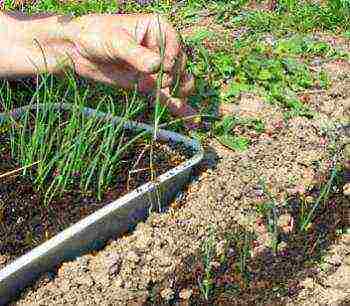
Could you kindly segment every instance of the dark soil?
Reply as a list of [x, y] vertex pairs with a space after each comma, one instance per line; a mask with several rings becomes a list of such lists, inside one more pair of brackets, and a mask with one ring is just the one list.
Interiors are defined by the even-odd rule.
[[[27, 252], [83, 218], [123, 195], [150, 180], [150, 167], [149, 149], [145, 150], [145, 144], [141, 141], [127, 153], [114, 185], [105, 192], [102, 201], [98, 201], [94, 195], [86, 195], [77, 190], [67, 193], [60, 197], [56, 197], [49, 205], [43, 205], [43, 193], [36, 189], [31, 179], [18, 174], [0, 179], [0, 269], [17, 257]], [[154, 145], [153, 162], [157, 166], [156, 171], [157, 176], [162, 174], [186, 160], [191, 153], [188, 149], [177, 145], [158, 142]], [[6, 173], [19, 167], [8, 152], [4, 138], [0, 136], [1, 149], [0, 154], [0, 174]], [[139, 156], [142, 155], [136, 169], [141, 171], [131, 174], [129, 173]]]
[[[197, 285], [205, 279], [205, 267], [201, 258], [204, 254], [188, 259], [193, 264], [186, 262], [178, 267], [176, 275], [181, 275], [175, 285], [176, 288], [193, 288], [191, 301], [193, 305], [267, 305], [274, 295], [274, 305], [284, 305], [288, 299], [295, 297], [304, 288], [297, 276], [300, 271], [304, 271], [304, 277], [317, 277], [318, 270], [317, 266], [330, 248], [330, 244], [339, 243], [340, 237], [336, 230], [343, 225], [343, 198], [340, 187], [334, 186], [334, 191], [325, 204], [315, 210], [312, 226], [308, 231], [302, 233], [295, 225], [290, 233], [284, 233], [279, 230], [278, 237], [279, 246], [276, 252], [271, 248], [262, 251], [247, 259], [245, 270], [241, 272], [239, 266], [243, 243], [246, 237], [253, 249], [260, 245], [264, 239], [264, 233], [253, 233], [234, 225], [231, 231], [231, 236], [221, 237], [229, 241], [225, 248], [224, 254], [215, 257], [211, 260], [219, 264], [211, 268], [211, 274], [213, 284], [210, 288], [210, 298], [206, 300]], [[297, 223], [299, 223], [300, 210], [302, 198], [298, 196], [290, 199], [285, 208], [278, 207], [278, 214], [290, 214]], [[301, 197], [317, 197], [319, 192], [317, 187]], [[323, 273], [328, 276], [335, 272], [334, 267]], [[156, 305], [162, 305], [163, 298], [159, 295]], [[268, 220], [261, 220], [263, 224], [267, 224]], [[195, 267], [188, 270], [188, 266]], [[151, 302], [146, 305], [155, 305]], [[280, 296], [276, 295], [277, 289]], [[235, 235], [237, 239], [232, 239]]]

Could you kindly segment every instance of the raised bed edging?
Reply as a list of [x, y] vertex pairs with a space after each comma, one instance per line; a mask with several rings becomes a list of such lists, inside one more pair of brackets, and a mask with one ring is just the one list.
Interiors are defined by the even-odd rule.
[[[204, 152], [198, 141], [170, 131], [161, 130], [157, 131], [157, 139], [182, 143], [196, 152], [192, 158], [162, 175], [158, 178], [156, 183], [152, 182], [147, 183], [98, 210], [53, 237], [17, 259], [0, 270], [0, 305], [4, 305], [20, 293], [23, 288], [27, 286], [41, 274], [50, 270], [62, 262], [72, 260], [80, 255], [102, 247], [109, 238], [123, 234], [139, 221], [146, 218], [151, 210], [158, 206], [159, 201], [163, 204], [167, 204], [186, 183], [190, 176], [192, 168], [203, 159]], [[83, 108], [84, 114], [88, 116], [94, 115], [116, 123], [123, 119], [89, 108]], [[132, 130], [143, 130], [154, 132], [153, 128], [149, 125], [133, 122], [124, 122], [124, 128]], [[34, 109], [43, 105], [33, 105], [14, 110], [11, 116], [17, 117], [30, 107]], [[53, 105], [58, 109], [71, 109], [71, 104], [58, 104]], [[8, 115], [0, 113], [0, 124]]]

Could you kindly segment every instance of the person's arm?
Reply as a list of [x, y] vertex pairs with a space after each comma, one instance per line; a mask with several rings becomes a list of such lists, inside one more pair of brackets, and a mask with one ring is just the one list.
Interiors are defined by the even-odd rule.
[[[0, 66], [2, 71], [2, 76], [30, 75], [47, 69], [50, 72], [55, 72], [63, 62], [70, 64], [66, 56], [73, 58], [78, 55], [94, 60], [115, 62], [124, 61], [140, 72], [149, 73], [154, 73], [159, 70], [161, 60], [156, 46], [156, 50], [145, 47], [130, 33], [134, 31], [136, 36], [139, 28], [141, 41], [145, 34], [145, 30], [150, 22], [146, 15], [113, 15], [93, 14], [75, 18], [66, 16], [43, 14], [45, 15], [27, 16], [21, 13], [10, 13], [0, 12], [0, 41], [2, 41]], [[167, 65], [168, 70], [172, 69], [174, 62]], [[177, 37], [173, 36], [173, 41], [177, 43]], [[172, 49], [167, 52], [175, 53]]]
[[[92, 14], [74, 18], [56, 15], [36, 16], [31, 17], [18, 13], [6, 13], [0, 11], [0, 78], [13, 78], [36, 75], [43, 72], [58, 73], [71, 66], [78, 75], [109, 84], [129, 89], [137, 89], [142, 92], [156, 94], [155, 89], [159, 89], [157, 83], [161, 66], [163, 74], [161, 87], [158, 92], [161, 102], [169, 106], [171, 112], [177, 116], [190, 116], [196, 113], [184, 100], [194, 89], [194, 81], [192, 77], [185, 73], [186, 57], [181, 48], [178, 34], [166, 20], [154, 14]], [[173, 97], [172, 87], [176, 83], [180, 84], [177, 93], [178, 98]], [[163, 59], [160, 51], [163, 47], [164, 53]]]
[[71, 56], [75, 46], [65, 33], [66, 20], [62, 17], [44, 15], [32, 17], [28, 17], [19, 13], [13, 14], [0, 12], [0, 78], [14, 78], [34, 75], [45, 71], [53, 73], [60, 72], [68, 66], [72, 66]]

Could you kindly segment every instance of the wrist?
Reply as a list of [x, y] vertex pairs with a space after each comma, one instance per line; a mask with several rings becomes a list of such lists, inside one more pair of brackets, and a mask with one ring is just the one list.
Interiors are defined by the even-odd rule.
[[37, 41], [44, 44], [45, 43], [52, 41], [72, 42], [73, 38], [69, 35], [70, 33], [69, 29], [71, 21], [74, 18], [69, 16], [51, 15], [46, 14], [44, 15], [36, 15], [32, 17], [25, 16], [22, 18], [15, 18], [16, 20], [17, 28], [22, 35], [24, 41], [28, 41], [32, 42], [36, 40]]
[[[68, 25], [71, 18], [47, 14], [43, 15], [29, 16], [19, 13], [10, 13], [0, 12], [0, 41], [7, 47], [5, 51], [0, 54], [0, 67], [4, 68], [2, 73], [0, 73], [0, 77], [23, 76], [33, 75], [45, 71], [54, 73], [59, 72], [68, 67], [73, 67], [72, 56], [74, 53], [74, 47], [73, 42], [67, 34]], [[13, 57], [14, 53], [17, 56]], [[41, 68], [38, 71], [37, 67]]]

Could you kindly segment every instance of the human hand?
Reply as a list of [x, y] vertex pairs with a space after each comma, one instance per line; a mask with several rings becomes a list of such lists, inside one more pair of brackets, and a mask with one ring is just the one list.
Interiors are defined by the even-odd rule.
[[[158, 92], [161, 102], [169, 106], [171, 112], [177, 116], [191, 116], [195, 114], [194, 110], [185, 103], [184, 99], [193, 91], [194, 81], [192, 77], [185, 73], [186, 55], [181, 49], [180, 40], [176, 32], [168, 22], [154, 14], [142, 15], [105, 15], [95, 14], [81, 17], [74, 20], [69, 24], [66, 30], [74, 45], [72, 56], [76, 72], [83, 76], [107, 83], [130, 89], [137, 87], [141, 92], [154, 94], [161, 67], [162, 65], [163, 74], [160, 91]], [[175, 83], [178, 83], [177, 98], [172, 97], [172, 88]]]
[[[196, 113], [185, 101], [186, 97], [193, 91], [194, 81], [192, 77], [185, 73], [186, 57], [180, 46], [180, 40], [176, 32], [168, 22], [156, 15], [141, 15], [95, 14], [74, 18], [58, 16], [27, 16], [17, 13], [0, 16], [0, 33], [3, 43], [8, 47], [3, 47], [1, 51], [6, 50], [0, 58], [0, 67], [3, 66], [0, 75], [11, 77], [30, 75], [44, 71], [59, 73], [68, 66], [73, 67], [77, 74], [98, 81], [129, 89], [137, 87], [140, 92], [158, 94], [162, 103], [168, 105], [172, 113], [177, 116], [190, 116]], [[161, 65], [163, 69], [161, 89], [156, 93], [157, 80], [160, 75]], [[177, 98], [173, 97], [173, 89], [175, 83], [179, 83]], [[164, 46], [164, 59], [161, 58], [160, 49]]]

